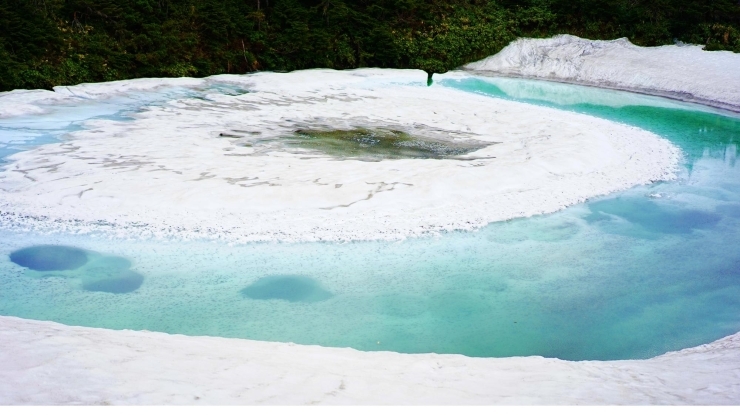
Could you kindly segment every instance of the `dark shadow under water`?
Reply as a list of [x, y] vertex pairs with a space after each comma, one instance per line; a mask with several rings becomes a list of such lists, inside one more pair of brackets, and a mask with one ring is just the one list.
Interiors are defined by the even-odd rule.
[[36, 245], [12, 251], [9, 257], [12, 263], [37, 272], [32, 275], [38, 278], [60, 277], [81, 279], [82, 290], [120, 294], [129, 293], [137, 290], [143, 283], [144, 277], [140, 274], [130, 270], [131, 262], [124, 258], [115, 256], [101, 255], [92, 251], [86, 251], [75, 247], [58, 245]]
[[73, 247], [50, 245], [40, 245], [25, 248], [12, 252], [9, 257], [12, 262], [21, 266], [37, 271], [55, 271], [74, 270], [86, 264], [88, 260], [85, 251]]
[[285, 275], [287, 276], [271, 276], [263, 277], [247, 287], [240, 291], [244, 297], [260, 300], [272, 300], [270, 299], [284, 300], [292, 302], [317, 302], [326, 300], [332, 297], [331, 293], [323, 288], [320, 283], [310, 277]]

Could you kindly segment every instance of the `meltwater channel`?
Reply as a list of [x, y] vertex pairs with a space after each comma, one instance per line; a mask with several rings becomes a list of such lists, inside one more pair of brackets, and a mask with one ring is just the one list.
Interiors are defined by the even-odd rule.
[[[492, 357], [538, 355], [572, 360], [644, 358], [712, 341], [740, 330], [740, 170], [736, 162], [740, 137], [740, 118], [705, 108], [627, 93], [536, 81], [455, 76], [436, 83], [435, 88], [450, 88], [589, 114], [651, 130], [680, 146], [685, 155], [677, 181], [642, 186], [547, 215], [495, 223], [475, 232], [458, 232], [391, 243], [381, 242], [228, 245], [206, 241], [118, 240], [86, 235], [46, 235], [0, 231], [0, 314], [84, 326], [230, 337], [413, 353], [430, 352]], [[57, 139], [63, 134], [83, 127], [77, 122], [92, 117], [121, 117], [144, 105], [163, 105], [168, 99], [205, 93], [172, 89], [71, 108], [57, 108], [50, 114], [2, 121], [0, 151], [7, 154]], [[214, 87], [209, 93], [242, 93]]]

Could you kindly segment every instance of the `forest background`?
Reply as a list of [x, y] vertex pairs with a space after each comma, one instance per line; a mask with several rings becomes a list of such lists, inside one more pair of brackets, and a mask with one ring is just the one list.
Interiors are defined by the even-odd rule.
[[0, 91], [22, 88], [49, 88], [53, 86], [144, 77], [206, 76], [223, 73], [243, 73], [261, 70], [284, 71], [309, 68], [329, 68], [342, 69], [364, 67], [415, 68], [440, 73], [493, 54], [518, 37], [544, 37], [565, 33], [592, 39], [609, 39], [627, 37], [636, 45], [651, 46], [681, 42], [706, 45], [706, 49], [740, 51], [740, 0], [282, 0], [0, 0]]

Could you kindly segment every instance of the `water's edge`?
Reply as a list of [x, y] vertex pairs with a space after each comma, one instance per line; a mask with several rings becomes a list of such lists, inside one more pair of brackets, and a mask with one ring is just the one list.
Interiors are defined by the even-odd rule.
[[461, 67], [457, 70], [474, 75], [484, 77], [495, 77], [527, 80], [544, 81], [572, 85], [584, 86], [616, 91], [628, 92], [646, 96], [663, 98], [673, 100], [682, 103], [694, 104], [703, 106], [722, 111], [726, 111], [734, 115], [740, 115], [740, 104], [734, 105], [716, 101], [699, 98], [689, 93], [674, 92], [644, 88], [630, 88], [615, 84], [572, 80], [555, 77], [539, 77], [523, 76], [510, 73], [486, 70], [478, 70], [466, 69]]

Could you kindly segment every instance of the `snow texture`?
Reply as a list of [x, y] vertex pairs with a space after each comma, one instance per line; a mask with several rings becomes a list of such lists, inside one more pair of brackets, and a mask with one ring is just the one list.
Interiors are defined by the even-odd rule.
[[[392, 239], [449, 229], [471, 229], [496, 220], [555, 211], [592, 197], [654, 180], [671, 178], [679, 156], [676, 147], [651, 133], [588, 116], [476, 96], [438, 86], [423, 88], [408, 86], [409, 80], [424, 77], [415, 71], [369, 70], [342, 72], [322, 71], [214, 77], [245, 86], [252, 92], [238, 96], [215, 96], [208, 100], [185, 99], [145, 111], [130, 122], [95, 120], [60, 144], [51, 144], [18, 154], [0, 175], [2, 223], [43, 229], [75, 231], [100, 230], [103, 225], [122, 235], [208, 235], [233, 240], [301, 240]], [[430, 354], [410, 355], [252, 341], [74, 327], [0, 316], [0, 403], [5, 404], [492, 404], [739, 404], [740, 397], [740, 333], [705, 345], [642, 361], [572, 362], [536, 357], [489, 359]], [[697, 47], [636, 48], [625, 40], [598, 43], [565, 36], [542, 41], [520, 40], [496, 56], [465, 68], [470, 70], [571, 81], [671, 96], [732, 108], [738, 105], [737, 58], [728, 53], [703, 52]], [[442, 131], [461, 140], [474, 139], [492, 143], [469, 160], [389, 160], [377, 162], [310, 157], [281, 150], [259, 154], [239, 141], [237, 130], [276, 136], [301, 128], [323, 125], [350, 127], [391, 127], [409, 131]], [[0, 117], [44, 112], [38, 102], [72, 102], [80, 97], [104, 96], [132, 88], [157, 88], [164, 80], [135, 81], [79, 86], [53, 92], [23, 91], [0, 94]], [[207, 80], [177, 80], [192, 88]]]
[[[670, 142], [646, 131], [594, 117], [467, 93], [440, 86], [427, 87], [413, 82], [424, 79], [421, 71], [368, 69], [353, 71], [310, 70], [284, 74], [268, 73], [210, 78], [242, 86], [251, 92], [236, 96], [213, 94], [204, 99], [186, 98], [147, 108], [132, 121], [88, 120], [84, 130], [68, 134], [62, 143], [48, 144], [10, 156], [10, 163], [0, 175], [0, 225], [47, 231], [104, 232], [120, 237], [154, 236], [221, 239], [231, 242], [262, 241], [300, 241], [395, 240], [445, 231], [477, 229], [491, 222], [553, 212], [594, 197], [646, 183], [673, 178], [680, 152]], [[491, 145], [465, 156], [448, 159], [407, 159], [372, 162], [297, 151], [280, 145], [280, 139], [300, 129], [382, 128], [435, 137], [455, 144], [473, 140]], [[127, 90], [159, 87], [160, 83], [149, 79], [71, 87], [75, 97], [105, 96]], [[208, 81], [181, 79], [179, 83], [193, 87]]]
[[0, 404], [362, 404], [740, 404], [740, 333], [706, 345], [670, 353], [644, 361], [574, 362], [536, 357], [504, 358], [471, 358], [459, 355], [407, 354], [388, 352], [363, 352], [347, 349], [255, 341], [75, 327], [9, 317], [0, 317]]
[[517, 39], [497, 54], [477, 62], [466, 65], [462, 68], [475, 73], [544, 79], [638, 92], [689, 101], [740, 112], [740, 54], [724, 51], [704, 51], [701, 45], [674, 45], [655, 47], [641, 47], [633, 45], [627, 38], [606, 41], [582, 39], [571, 35], [561, 35], [546, 39]]

